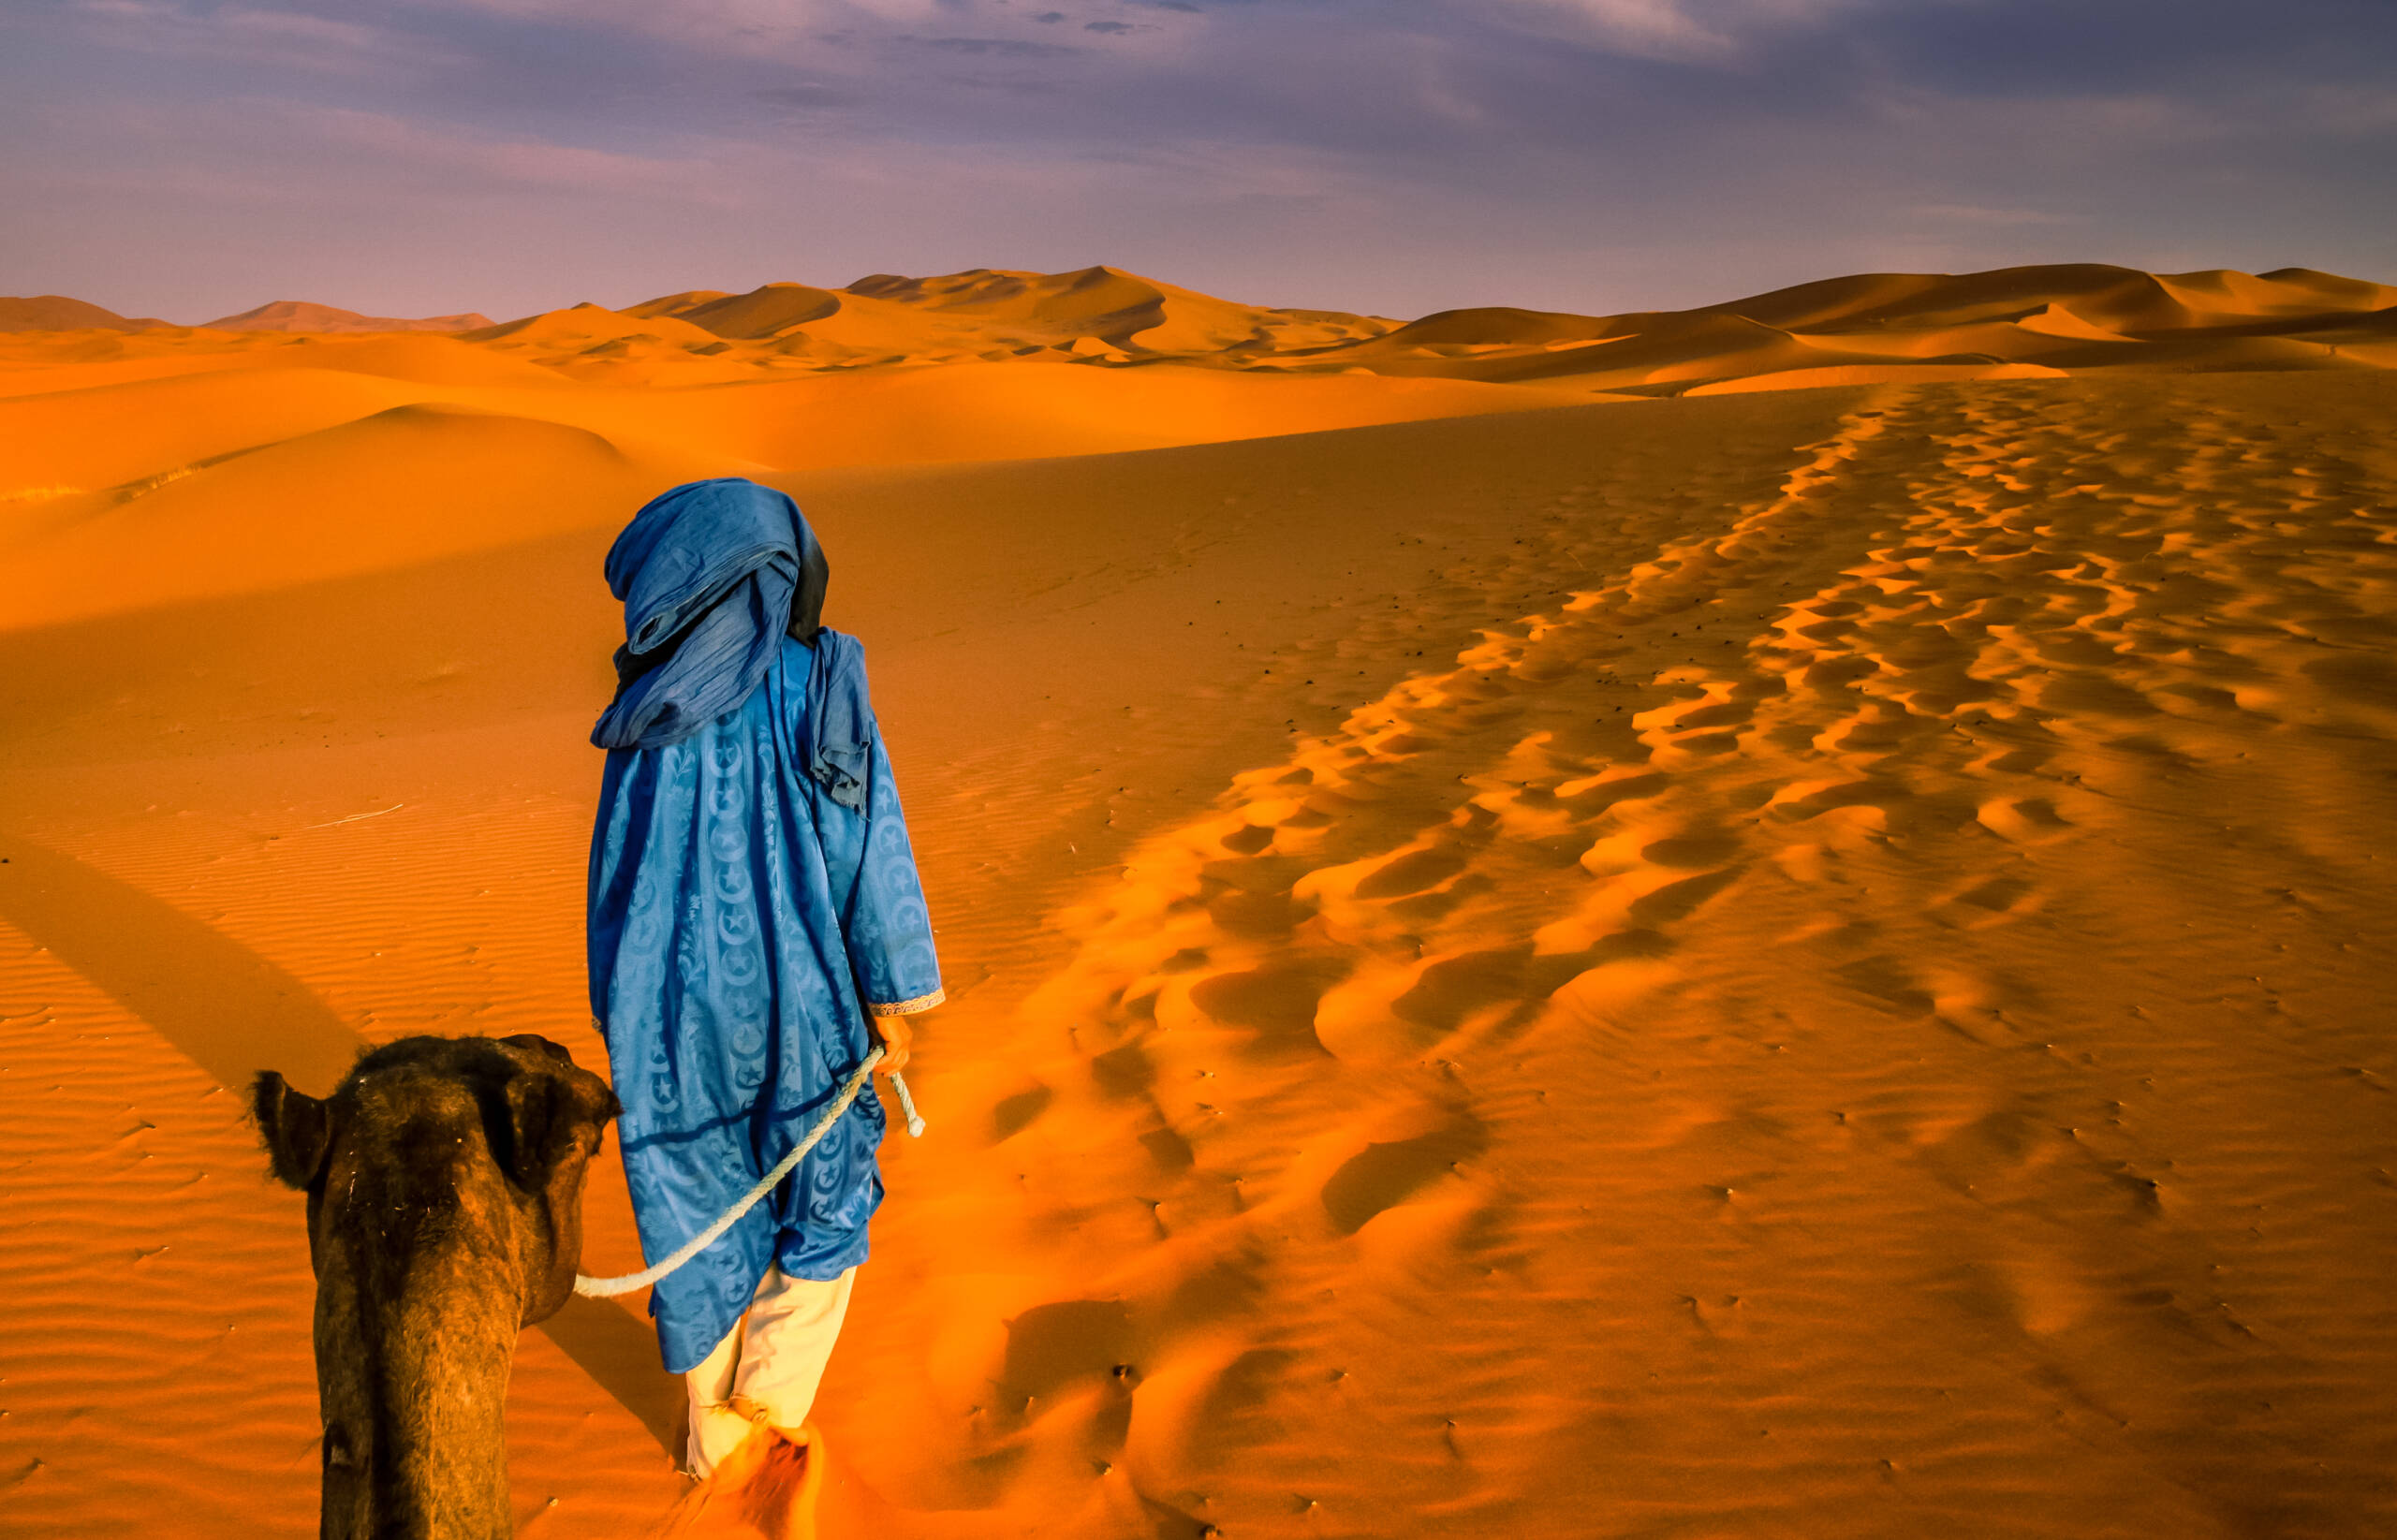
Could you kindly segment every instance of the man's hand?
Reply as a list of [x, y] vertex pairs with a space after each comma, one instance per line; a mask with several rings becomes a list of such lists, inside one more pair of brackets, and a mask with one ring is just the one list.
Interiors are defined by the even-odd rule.
[[885, 1058], [875, 1065], [875, 1073], [887, 1076], [903, 1071], [909, 1060], [912, 1042], [912, 1028], [907, 1016], [881, 1016], [869, 1019], [874, 1031], [885, 1050]]

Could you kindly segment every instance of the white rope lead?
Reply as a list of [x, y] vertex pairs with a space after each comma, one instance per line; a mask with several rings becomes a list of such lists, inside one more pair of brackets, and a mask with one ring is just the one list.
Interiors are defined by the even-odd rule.
[[[650, 1286], [684, 1265], [719, 1239], [786, 1178], [851, 1107], [886, 1052], [878, 1044], [869, 1052], [802, 1140], [723, 1215], [664, 1260], [637, 1273], [603, 1278], [577, 1274], [574, 1289], [578, 1294], [598, 1298], [615, 1297]], [[925, 1128], [903, 1078], [895, 1073], [889, 1077], [902, 1105], [910, 1137], [920, 1137]]]
[[925, 1122], [919, 1114], [904, 1077], [894, 1070], [888, 1078], [899, 1099], [906, 1130], [911, 1137], [921, 1138], [926, 1129]]

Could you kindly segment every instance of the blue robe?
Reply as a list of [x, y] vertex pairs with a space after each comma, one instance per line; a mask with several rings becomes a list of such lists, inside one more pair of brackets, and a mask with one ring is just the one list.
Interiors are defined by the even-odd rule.
[[[826, 630], [814, 650], [786, 636], [757, 687], [739, 705], [672, 742], [609, 751], [591, 857], [588, 934], [592, 1006], [605, 1034], [620, 1102], [623, 1157], [644, 1252], [661, 1258], [715, 1219], [800, 1140], [872, 1045], [866, 1016], [904, 1014], [940, 1003], [941, 986], [933, 934], [889, 761], [869, 708], [855, 639]], [[877, 1097], [866, 1093], [773, 1194], [707, 1250], [654, 1287], [651, 1306], [668, 1369], [691, 1369], [736, 1325], [770, 1265], [795, 1278], [829, 1281], [867, 1256], [867, 1225], [883, 1194], [875, 1156], [886, 1119]], [[855, 776], [810, 772], [826, 723], [835, 718]], [[829, 652], [846, 683], [821, 712], [807, 694]]]

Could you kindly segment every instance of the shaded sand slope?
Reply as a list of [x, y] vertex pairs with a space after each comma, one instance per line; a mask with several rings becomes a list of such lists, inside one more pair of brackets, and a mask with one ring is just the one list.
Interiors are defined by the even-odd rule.
[[[787, 471], [835, 557], [834, 622], [866, 637], [958, 998], [925, 1022], [919, 1089], [934, 1137], [888, 1151], [891, 1196], [825, 1398], [839, 1533], [931, 1535], [1647, 1534], [2377, 1535], [2391, 1522], [2397, 1201], [2386, 1019], [2397, 562], [2386, 375], [1947, 384], [1624, 403], [1072, 459]], [[10, 1509], [48, 1534], [100, 1534], [174, 1510], [180, 1534], [307, 1532], [316, 1459], [299, 1202], [267, 1185], [222, 1081], [260, 1053], [323, 1074], [350, 1042], [418, 1030], [544, 1031], [596, 1060], [581, 1008], [580, 887], [611, 612], [592, 574], [622, 506], [419, 562], [0, 634], [0, 1061], [14, 1117], [0, 1124], [8, 1408], [0, 1437]], [[583, 1306], [525, 1341], [510, 1401], [522, 1533], [636, 1534], [670, 1501], [671, 1396], [632, 1313]], [[634, 1257], [618, 1177], [595, 1179], [591, 1265]], [[391, 445], [355, 438], [337, 486], [393, 472]], [[508, 501], [465, 492], [445, 518], [507, 528]]]

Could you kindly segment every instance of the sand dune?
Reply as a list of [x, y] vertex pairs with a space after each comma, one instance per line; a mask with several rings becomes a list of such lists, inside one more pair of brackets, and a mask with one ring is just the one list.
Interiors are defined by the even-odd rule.
[[693, 296], [674, 296], [632, 307], [627, 313], [638, 315], [666, 315], [679, 317], [720, 337], [745, 340], [771, 338], [807, 323], [827, 318], [843, 310], [843, 297], [833, 292], [791, 283], [774, 283], [742, 295], [703, 293]]
[[[2143, 275], [2075, 268], [2047, 277], [1851, 278], [1669, 317], [1460, 312], [1403, 326], [1208, 306], [1111, 270], [720, 292], [524, 318], [483, 338], [82, 330], [0, 345], [0, 1171], [2, 1504], [28, 1534], [308, 1533], [318, 1458], [300, 1200], [268, 1181], [229, 1086], [263, 1062], [321, 1090], [359, 1045], [415, 1032], [542, 1032], [603, 1063], [581, 1002], [581, 884], [616, 614], [596, 574], [620, 520], [669, 481], [738, 468], [793, 490], [833, 554], [832, 623], [864, 636], [938, 922], [953, 1004], [925, 1019], [915, 1079], [933, 1134], [887, 1151], [890, 1195], [821, 1407], [835, 1466], [828, 1533], [951, 1537], [1476, 1534], [2379, 1536], [2397, 1521], [2397, 1219], [2386, 1003], [2397, 942], [2389, 778], [2397, 772], [2397, 490], [2389, 291], [2312, 273]], [[551, 1539], [645, 1534], [672, 1503], [675, 1401], [637, 1310], [586, 1300], [524, 1339], [509, 1404], [519, 1533]], [[963, 351], [905, 367], [822, 365], [841, 318]], [[597, 1170], [588, 1211], [596, 1270], [635, 1263], [620, 1173]]]
[[1371, 336], [1392, 324], [1341, 313], [1273, 310], [1237, 304], [1103, 267], [1042, 275], [978, 270], [934, 279], [875, 274], [835, 291], [780, 282], [740, 295], [700, 290], [643, 302], [627, 314], [684, 319], [728, 340], [772, 345], [775, 357], [833, 366], [915, 359], [998, 359], [1062, 354], [1117, 362], [1140, 356], [1264, 355]]
[[1051, 275], [978, 271], [933, 280], [875, 275], [848, 286], [856, 293], [946, 314], [972, 316], [997, 327], [1019, 327], [1054, 338], [1086, 336], [1159, 353], [1213, 352], [1254, 345], [1274, 350], [1382, 331], [1391, 323], [1336, 312], [1275, 310], [1238, 304], [1105, 267]]
[[[331, 577], [413, 565], [466, 550], [507, 544], [592, 524], [594, 509], [706, 473], [715, 461], [699, 453], [642, 461], [588, 430], [445, 403], [414, 403], [122, 485], [101, 493], [51, 499], [41, 509], [52, 522], [46, 534], [9, 553], [9, 570], [24, 593], [11, 618], [15, 625], [37, 625], [218, 594], [263, 592]], [[347, 473], [362, 463], [379, 468], [371, 479], [352, 481]]]
[[487, 316], [470, 313], [413, 319], [373, 316], [309, 301], [278, 301], [201, 324], [206, 329], [223, 330], [257, 330], [325, 334], [366, 332], [464, 331], [492, 325]]
[[83, 330], [123, 330], [160, 327], [167, 324], [148, 318], [131, 319], [87, 301], [53, 295], [32, 297], [0, 297], [0, 332]]
[[[1329, 376], [1254, 376], [1172, 366], [1115, 374], [1060, 365], [972, 363], [833, 377], [810, 375], [670, 389], [590, 385], [461, 341], [394, 336], [241, 355], [236, 366], [0, 398], [0, 541], [20, 594], [0, 630], [433, 559], [458, 548], [535, 538], [578, 524], [599, 527], [662, 488], [697, 476], [1089, 454], [1570, 403], [1577, 394], [1459, 380]], [[595, 311], [588, 326], [661, 325]], [[375, 467], [371, 481], [349, 481], [345, 466]]]
[[2397, 304], [2397, 288], [2292, 269], [2259, 276], [2218, 271], [2159, 276], [2115, 268], [2087, 265], [2011, 269], [1968, 275], [1869, 274], [1823, 281], [1686, 312], [1587, 316], [1505, 310], [1448, 311], [1322, 357], [1358, 359], [1381, 372], [1497, 380], [1566, 380], [1612, 392], [1664, 394], [1773, 378], [1750, 389], [1935, 376], [1856, 371], [1870, 359], [1902, 359], [1953, 372], [1966, 364], [2014, 364], [2074, 374], [2109, 370], [2191, 372], [2389, 367], [2371, 342]]
[[1966, 380], [1993, 380], [2067, 377], [2064, 370], [2036, 364], [1983, 359], [1969, 361], [1934, 361], [1901, 363], [1855, 363], [1809, 366], [1758, 374], [1716, 379], [1692, 388], [1684, 393], [1698, 396], [1849, 385], [1918, 384]]

